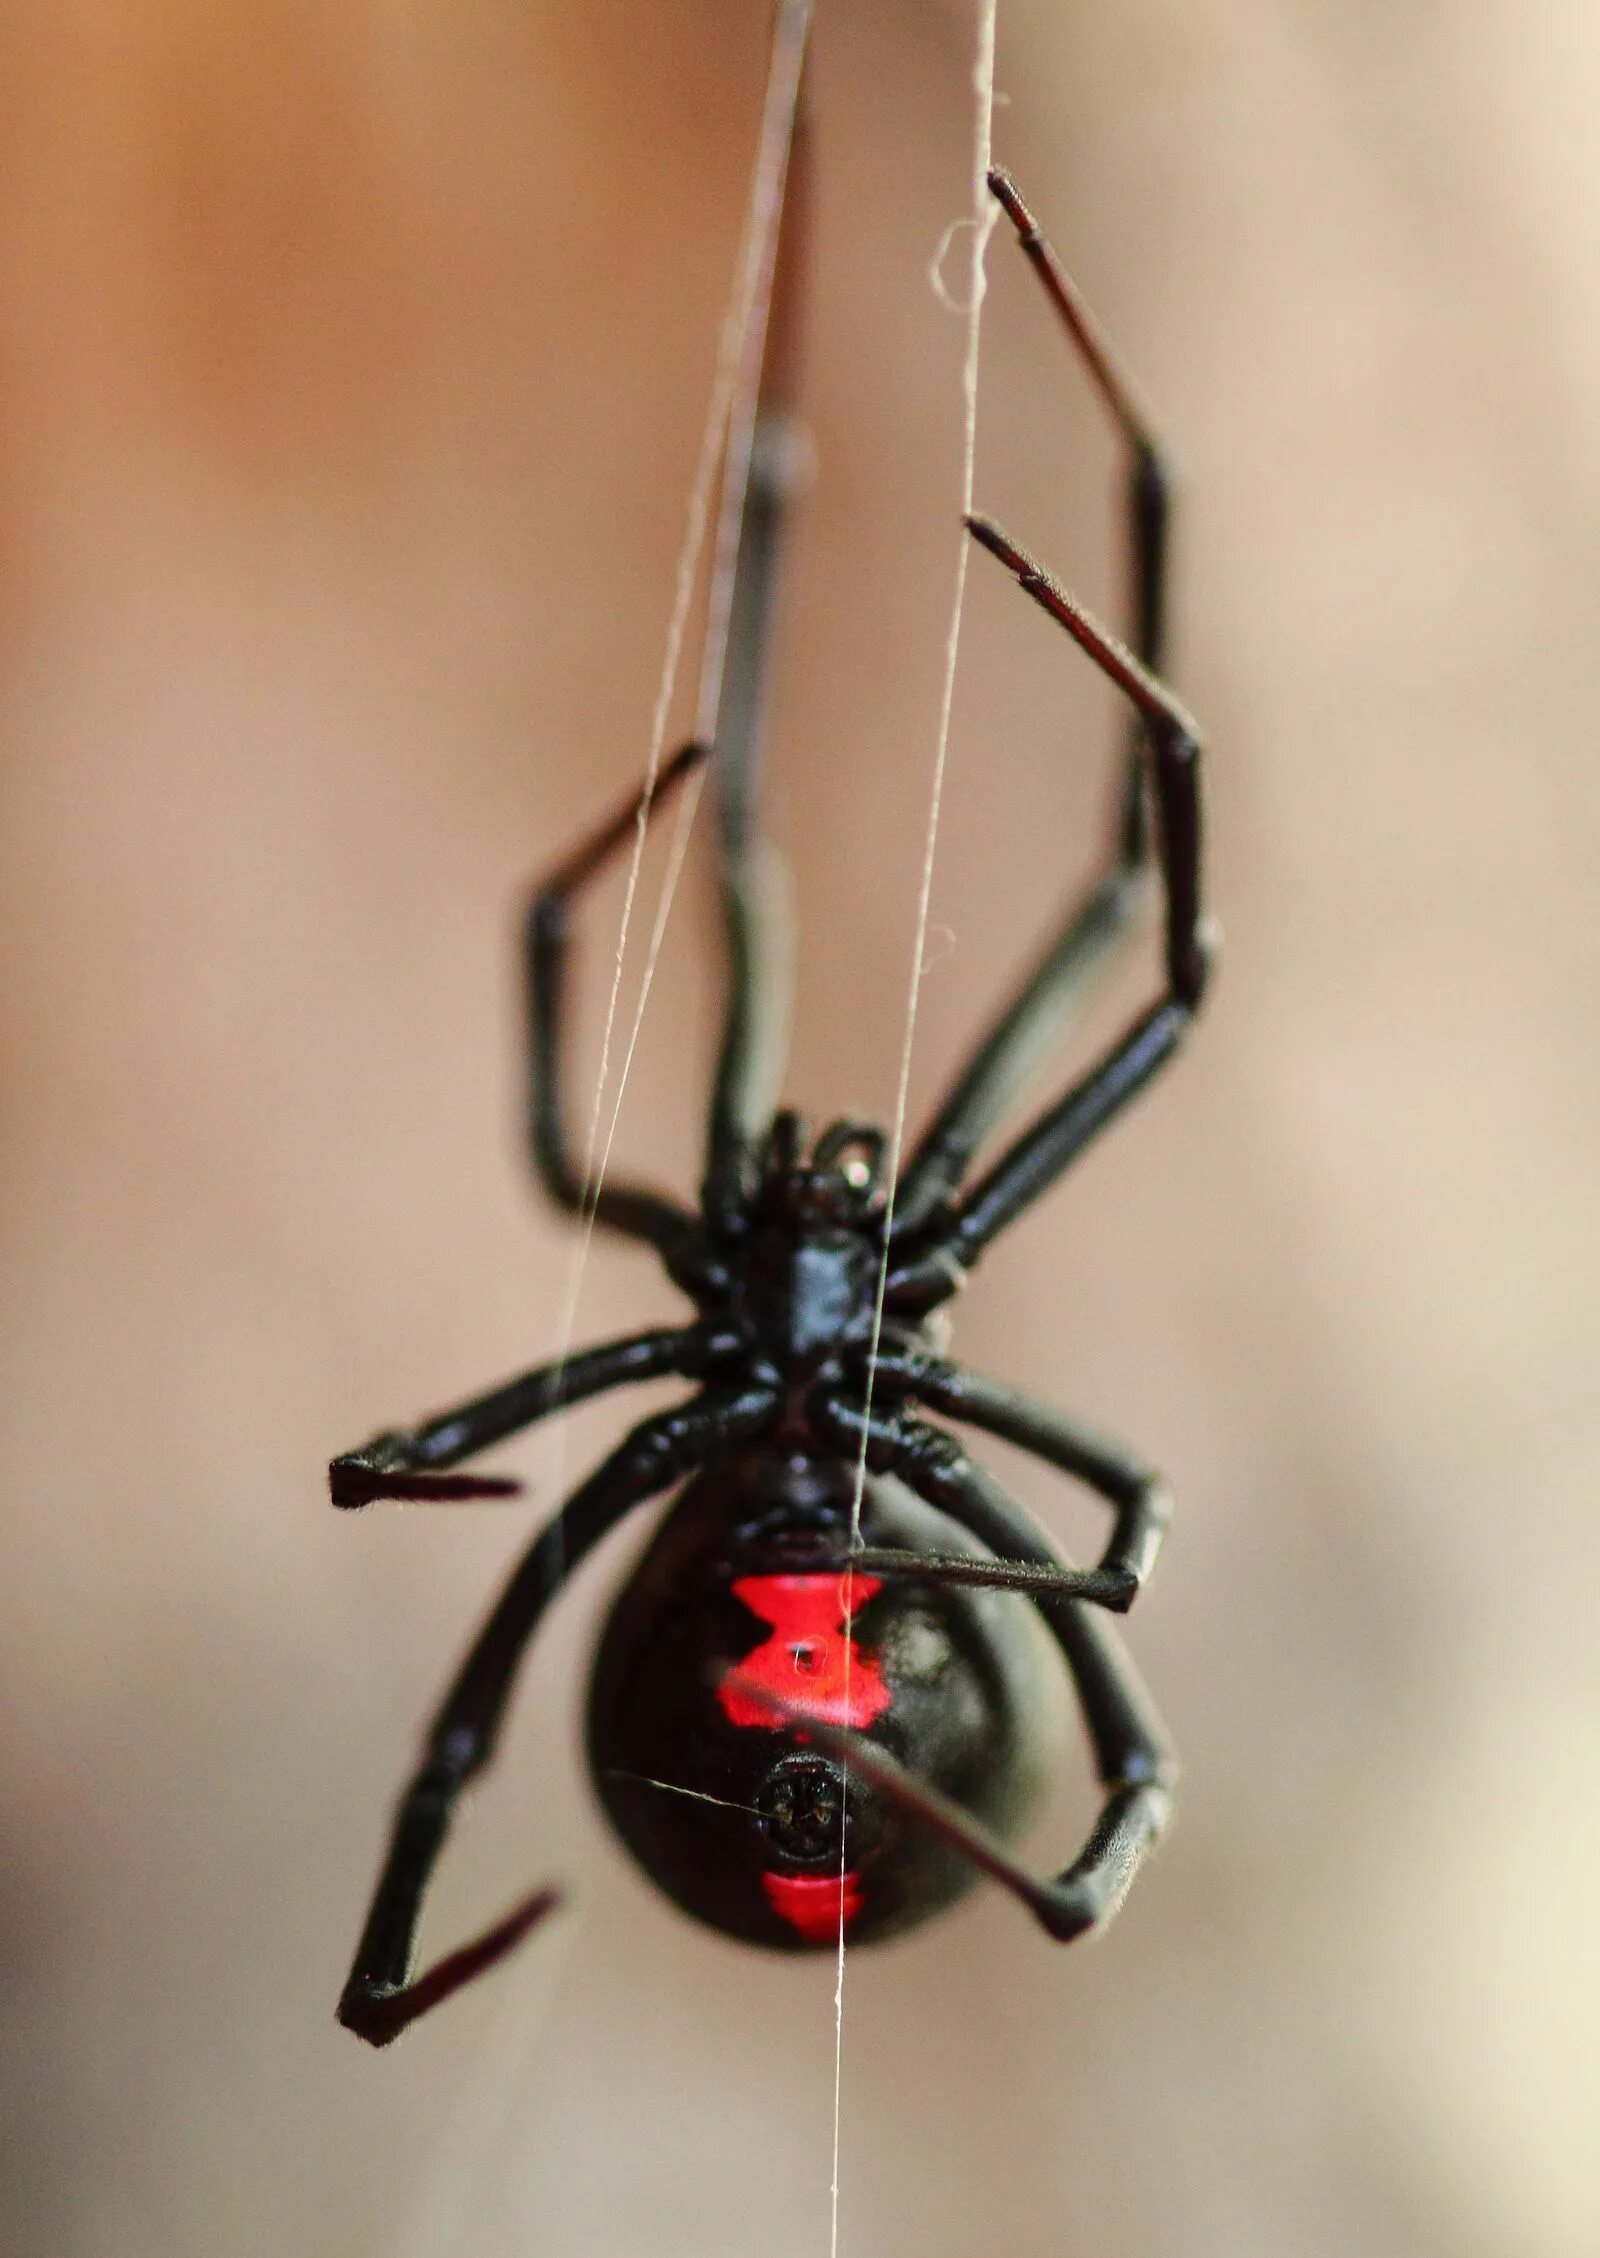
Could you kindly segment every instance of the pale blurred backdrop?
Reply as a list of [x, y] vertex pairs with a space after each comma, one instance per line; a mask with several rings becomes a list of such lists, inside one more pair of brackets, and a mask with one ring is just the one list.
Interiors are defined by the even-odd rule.
[[[829, 2247], [834, 1969], [742, 1952], [686, 1924], [603, 1834], [580, 1775], [574, 1724], [596, 1614], [637, 1535], [588, 1573], [536, 1652], [505, 1759], [459, 1837], [429, 1922], [435, 1948], [551, 1875], [573, 1908], [512, 1967], [379, 2058], [331, 2021], [414, 1730], [536, 1513], [642, 1406], [617, 1398], [507, 1453], [535, 1494], [526, 1506], [335, 1518], [322, 1485], [330, 1453], [554, 1348], [571, 1277], [571, 1242], [528, 1192], [514, 1134], [519, 891], [643, 763], [675, 560], [758, 111], [766, 0], [617, 0], [593, 7], [56, 0], [0, 28], [0, 553], [4, 555], [4, 2248], [22, 2258], [819, 2258]], [[879, 1957], [850, 1957], [843, 2030], [840, 2250], [850, 2258], [1588, 2258], [1599, 2245], [1595, 1944], [1600, 1067], [1592, 878], [1600, 780], [1588, 688], [1597, 576], [1600, 18], [1576, 0], [1001, 0], [999, 153], [1012, 165], [1147, 388], [1184, 468], [1174, 675], [1210, 735], [1213, 901], [1227, 933], [1214, 1007], [1182, 1065], [987, 1264], [958, 1313], [958, 1344], [1125, 1433], [1172, 1473], [1180, 1516], [1155, 1585], [1129, 1626], [1186, 1760], [1180, 1819], [1103, 1944], [1064, 1954], [990, 1893]], [[804, 955], [791, 1093], [812, 1111], [892, 1107], [954, 554], [961, 328], [926, 279], [939, 232], [966, 207], [973, 18], [935, 0], [820, 0], [814, 83], [819, 202], [806, 380], [820, 476], [799, 518], [777, 687], [770, 800], [795, 873]], [[913, 1098], [924, 1100], [1093, 852], [1109, 774], [1111, 707], [1062, 638], [978, 558], [944, 804]], [[1114, 447], [1003, 233], [991, 253], [977, 494], [1091, 600], [1112, 607]], [[715, 972], [702, 883], [680, 895], [618, 1137], [618, 1158], [691, 1182]], [[676, 1306], [649, 1262], [597, 1245], [582, 1279], [581, 1338]], [[586, 924], [585, 1055], [593, 1067], [620, 896]], [[1081, 1543], [1094, 1510], [1027, 1476], [1028, 1496]]]

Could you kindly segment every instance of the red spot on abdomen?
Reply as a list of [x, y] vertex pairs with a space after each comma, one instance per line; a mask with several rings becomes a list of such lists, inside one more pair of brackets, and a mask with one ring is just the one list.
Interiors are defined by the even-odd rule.
[[769, 1693], [786, 1706], [831, 1724], [865, 1728], [892, 1702], [877, 1661], [848, 1636], [851, 1614], [881, 1588], [877, 1577], [834, 1573], [748, 1576], [734, 1581], [732, 1591], [754, 1614], [772, 1627], [771, 1636], [738, 1663], [735, 1679], [720, 1686], [717, 1695], [730, 1721], [738, 1726], [774, 1727], [774, 1714], [744, 1686]]
[[851, 1872], [814, 1876], [790, 1876], [767, 1872], [761, 1875], [763, 1888], [773, 1909], [809, 1944], [834, 1940], [861, 1908], [862, 1895], [857, 1874]]

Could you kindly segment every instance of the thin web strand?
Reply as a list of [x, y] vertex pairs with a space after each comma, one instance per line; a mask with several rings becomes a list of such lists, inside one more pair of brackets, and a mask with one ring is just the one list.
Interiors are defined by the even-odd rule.
[[[679, 561], [664, 665], [653, 712], [644, 798], [641, 802], [585, 1159], [584, 1197], [590, 1229], [604, 1169], [596, 1176], [594, 1159], [630, 914], [700, 560], [704, 548], [719, 457], [723, 469], [696, 717], [696, 737], [709, 744], [714, 732], [729, 631], [739, 532], [744, 510], [780, 220], [812, 0], [786, 0], [776, 26], [747, 212], [733, 292], [722, 325], [715, 376]], [[640, 996], [634, 1031], [644, 1010]], [[618, 1091], [611, 1128], [622, 1100]]]
[[[997, 0], [977, 0], [977, 50], [972, 77], [975, 104], [969, 292], [965, 310], [967, 329], [963, 366], [962, 527], [947, 636], [937, 735], [888, 1167], [883, 1252], [880, 1260], [869, 1354], [862, 1437], [852, 1501], [851, 1550], [857, 1549], [867, 1466], [868, 1434], [888, 1275], [889, 1243], [903, 1147], [911, 1064], [925, 959], [933, 879], [965, 598], [969, 548], [964, 522], [973, 508], [982, 311], [986, 287], [986, 252], [997, 215], [986, 186], [992, 158]], [[842, 2088], [842, 2047], [845, 1962], [845, 1845], [841, 1829], [840, 1908], [835, 1995], [835, 2060], [830, 2258], [838, 2258]], [[845, 1589], [844, 1699], [848, 1715], [854, 1571], [846, 1570]], [[934, 287], [942, 292], [935, 259]]]
[[[663, 663], [652, 712], [645, 783], [625, 889], [584, 1160], [581, 1223], [557, 1337], [557, 1363], [570, 1355], [599, 1191], [604, 1179], [626, 1079], [704, 781], [696, 777], [678, 811], [663, 890], [647, 955], [644, 980], [625, 1052], [617, 1097], [595, 1168], [610, 1053], [647, 828], [708, 527], [719, 462], [729, 433], [756, 308], [754, 288], [765, 270], [769, 292], [782, 174], [775, 207], [772, 186], [775, 147], [785, 165], [810, 0], [789, 0], [777, 29], [735, 283], [720, 327], [717, 357], [676, 567]], [[482, 2185], [491, 2152], [502, 2144], [542, 2012], [530, 2016], [514, 1982], [503, 1989], [496, 2043], [479, 2056], [482, 2073], [466, 2083], [473, 2105], [454, 2111], [431, 2147], [405, 2243], [408, 2258], [446, 2258], [460, 2247], [475, 2184]], [[542, 1955], [540, 2009], [548, 2005], [571, 1956], [581, 1923], [568, 1919], [565, 1944], [553, 1957], [548, 1939]], [[565, 1429], [558, 1422], [548, 1463], [559, 1485]], [[763, 233], [774, 233], [773, 251], [762, 254]]]
[[[727, 657], [740, 537], [745, 515], [781, 224], [813, 0], [788, 0], [775, 33], [772, 67], [734, 313], [740, 314], [725, 401], [726, 447], [696, 715], [696, 737], [702, 743], [714, 743]], [[694, 777], [680, 805], [600, 1159], [594, 1198], [604, 1180], [649, 997], [705, 783], [704, 769]], [[593, 1205], [585, 1216], [584, 1252], [593, 1229]]]
[[[706, 781], [703, 769], [694, 776], [675, 813], [666, 866], [645, 957], [637, 1001], [620, 1068], [617, 1089], [600, 1156], [599, 1181], [603, 1182], [609, 1162], [622, 1104], [668, 924], [687, 855], [692, 830]], [[587, 1219], [586, 1230], [592, 1235], [593, 1213]]]
[[[684, 535], [676, 567], [674, 599], [667, 632], [666, 650], [651, 720], [645, 783], [636, 820], [603, 1027], [600, 1058], [585, 1141], [578, 1237], [568, 1267], [568, 1280], [558, 1335], [557, 1359], [565, 1363], [575, 1334], [578, 1307], [621, 1099], [619, 1087], [603, 1145], [600, 1132], [629, 935], [670, 710], [676, 689], [687, 625], [710, 517], [710, 503], [728, 421], [729, 403], [739, 357], [739, 293], [724, 318], [716, 374], [691, 489]], [[643, 1007], [642, 996], [624, 1058], [630, 1063]]]

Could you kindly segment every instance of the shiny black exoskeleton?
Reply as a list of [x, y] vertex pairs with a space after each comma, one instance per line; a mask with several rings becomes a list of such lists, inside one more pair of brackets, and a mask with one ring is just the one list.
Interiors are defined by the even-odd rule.
[[[1004, 535], [976, 518], [968, 530], [1125, 693], [1135, 711], [1110, 859], [973, 1052], [890, 1188], [882, 1131], [844, 1121], [811, 1145], [796, 1114], [771, 1111], [764, 1043], [780, 1019], [767, 968], [760, 857], [751, 830], [753, 752], [786, 460], [775, 393], [764, 393], [732, 584], [730, 645], [716, 728], [722, 893], [731, 974], [698, 1210], [635, 1184], [584, 1184], [566, 1122], [562, 1076], [569, 903], [706, 756], [692, 744], [539, 889], [527, 926], [532, 1151], [543, 1185], [559, 1206], [652, 1246], [695, 1308], [691, 1321], [562, 1357], [417, 1427], [383, 1434], [331, 1466], [334, 1502], [506, 1495], [516, 1483], [452, 1469], [539, 1418], [623, 1383], [678, 1378], [692, 1392], [642, 1421], [565, 1502], [531, 1545], [476, 1639], [426, 1736], [339, 2010], [346, 2025], [378, 2045], [506, 1953], [555, 1902], [540, 1888], [486, 1934], [414, 1977], [413, 1951], [425, 1893], [463, 1790], [492, 1758], [521, 1658], [550, 1601], [592, 1548], [638, 1505], [679, 1492], [615, 1603], [599, 1647], [587, 1716], [591, 1769], [609, 1819], [651, 1877], [685, 1909], [733, 1936], [785, 1949], [825, 1948], [906, 1929], [986, 1872], [1065, 1940], [1107, 1919], [1166, 1820], [1171, 1761], [1160, 1726], [1111, 1629], [1152, 1569], [1169, 1510], [1163, 1486], [1129, 1453], [1052, 1409], [945, 1358], [938, 1314], [990, 1242], [1050, 1184], [1174, 1053], [1198, 1009], [1207, 970], [1199, 903], [1198, 738], [1158, 677], [1166, 514], [1162, 465], [1119, 372], [1007, 178], [990, 184], [1128, 438], [1136, 619], [1132, 657]], [[974, 1160], [1144, 900], [1153, 861], [1166, 906], [1161, 990], [1112, 1047], [976, 1176]], [[1110, 1536], [1094, 1568], [1072, 1567], [940, 1420], [996, 1435], [1087, 1486], [1112, 1508]], [[1066, 1682], [1074, 1689], [1102, 1789], [1101, 1811], [1079, 1855], [1054, 1878], [1036, 1878], [1013, 1848], [1039, 1785]]]
[[[776, 1443], [726, 1460], [692, 1478], [623, 1588], [600, 1643], [590, 1696], [587, 1751], [598, 1792], [614, 1827], [648, 1874], [684, 1909], [731, 1935], [782, 1949], [831, 1948], [895, 1933], [945, 1906], [977, 1878], [970, 1859], [813, 1741], [801, 1719], [807, 1710], [856, 1732], [1009, 1842], [1032, 1810], [1061, 1735], [1061, 1688], [1036, 1611], [1022, 1596], [838, 1568], [850, 1549], [855, 1500], [852, 1470]], [[957, 1527], [891, 1482], [869, 1476], [859, 1509], [862, 1546], [982, 1558]]]

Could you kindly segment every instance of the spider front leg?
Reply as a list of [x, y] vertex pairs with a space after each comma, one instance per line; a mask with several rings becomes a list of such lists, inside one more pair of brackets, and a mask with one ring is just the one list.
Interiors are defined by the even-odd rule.
[[[905, 1166], [896, 1196], [895, 1235], [899, 1239], [923, 1223], [960, 1181], [979, 1147], [1050, 1054], [1063, 1042], [1086, 996], [1135, 927], [1146, 893], [1149, 847], [1144, 723], [1137, 713], [1131, 718], [1109, 857], [1100, 875], [1085, 891], [965, 1065]], [[1172, 475], [1163, 449], [1131, 380], [1007, 174], [989, 173], [988, 186], [1015, 226], [1018, 241], [1112, 418], [1127, 450], [1125, 516], [1132, 648], [1141, 664], [1154, 672], [1161, 667], [1164, 641]]]
[[988, 520], [973, 517], [967, 521], [972, 537], [1009, 567], [1025, 592], [1062, 626], [1130, 700], [1148, 731], [1156, 793], [1160, 863], [1166, 903], [1165, 991], [1097, 1064], [1011, 1146], [954, 1208], [908, 1236], [887, 1281], [885, 1308], [904, 1313], [923, 1310], [946, 1297], [988, 1243], [1055, 1182], [1077, 1155], [1174, 1054], [1199, 1008], [1207, 983], [1211, 944], [1200, 915], [1201, 840], [1198, 730], [1177, 699], [1040, 567]]
[[767, 1391], [749, 1390], [735, 1396], [699, 1399], [643, 1422], [573, 1495], [534, 1541], [476, 1639], [428, 1732], [421, 1758], [395, 1818], [389, 1851], [338, 2011], [339, 2022], [376, 2047], [388, 2044], [410, 2023], [502, 1958], [557, 1901], [548, 1886], [529, 1895], [503, 1920], [414, 1980], [411, 1968], [423, 1901], [463, 1790], [491, 1761], [521, 1659], [551, 1600], [590, 1551], [633, 1507], [664, 1491], [687, 1472], [760, 1433], [773, 1417], [773, 1399]]
[[413, 1429], [385, 1431], [357, 1450], [336, 1457], [329, 1466], [331, 1502], [344, 1509], [358, 1509], [381, 1499], [440, 1502], [516, 1495], [522, 1486], [514, 1478], [455, 1474], [444, 1471], [564, 1407], [623, 1384], [669, 1375], [698, 1376], [714, 1354], [713, 1338], [701, 1327], [646, 1332], [596, 1347], [534, 1369]]
[[[1142, 665], [1158, 673], [1164, 656], [1172, 468], [1137, 388], [1007, 172], [996, 167], [987, 174], [987, 185], [1015, 227], [1018, 244], [1031, 264], [1123, 438], [1128, 456], [1126, 500], [1132, 588], [1133, 648]], [[1142, 804], [1140, 778], [1142, 737], [1136, 720], [1131, 730], [1129, 797]]]

